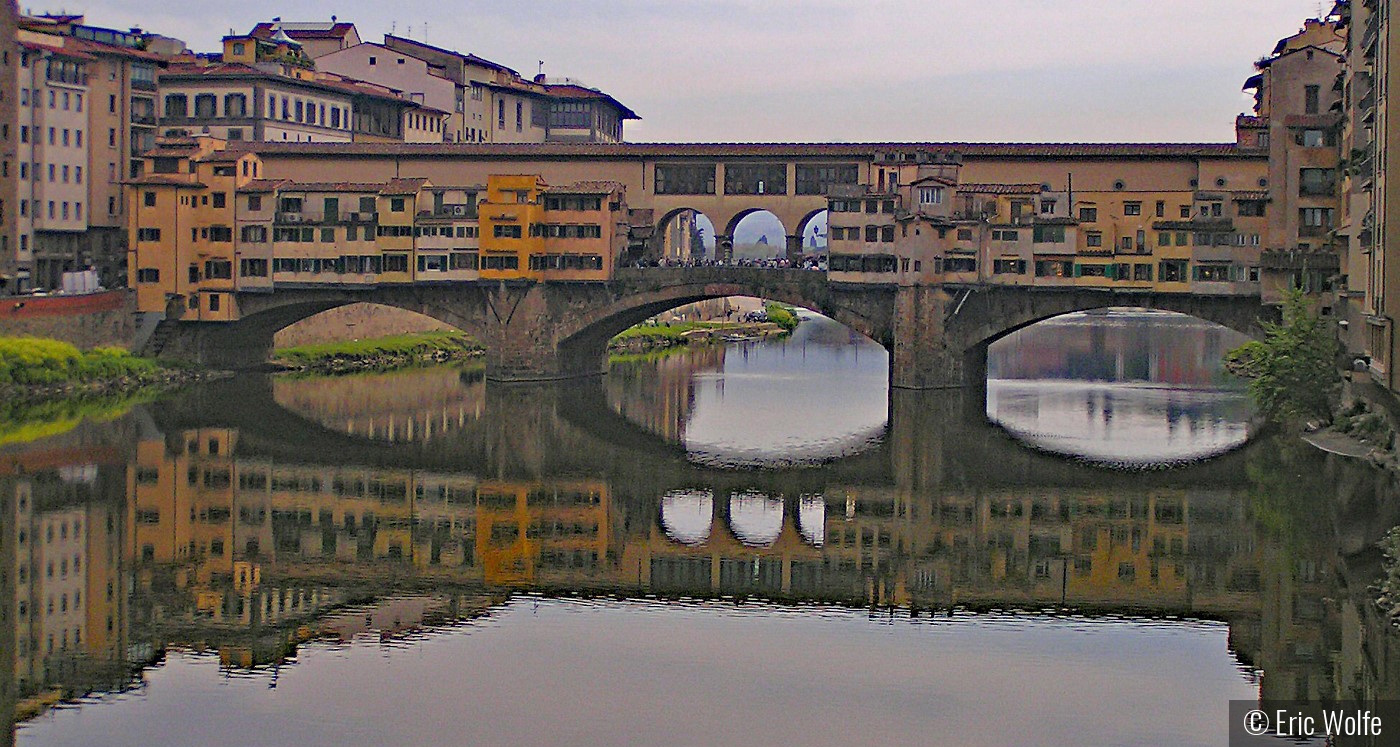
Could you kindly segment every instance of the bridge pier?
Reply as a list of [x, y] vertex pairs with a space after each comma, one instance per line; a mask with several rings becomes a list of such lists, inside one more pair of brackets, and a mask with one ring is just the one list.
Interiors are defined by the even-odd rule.
[[786, 257], [790, 262], [795, 263], [803, 256], [802, 235], [788, 235], [786, 238]]
[[715, 234], [715, 258], [727, 264], [731, 264], [734, 258], [733, 245], [733, 239], [732, 235]]
[[940, 287], [918, 286], [903, 286], [898, 289], [895, 299], [893, 347], [890, 364], [890, 386], [896, 389], [946, 389], [985, 386], [986, 362], [986, 345], [964, 346], [947, 333], [947, 320], [960, 311], [959, 299]]

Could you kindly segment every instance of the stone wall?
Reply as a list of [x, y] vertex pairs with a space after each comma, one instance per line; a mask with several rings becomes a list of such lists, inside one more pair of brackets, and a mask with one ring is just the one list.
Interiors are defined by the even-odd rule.
[[274, 337], [274, 347], [279, 348], [362, 339], [370, 339], [394, 335], [451, 329], [450, 325], [414, 312], [393, 307], [366, 303], [356, 303], [326, 311], [291, 325], [277, 332]]
[[135, 333], [135, 295], [128, 290], [115, 290], [96, 294], [44, 296], [17, 296], [0, 298], [0, 336], [29, 336], [51, 338], [68, 342], [82, 349], [104, 346], [131, 347]]

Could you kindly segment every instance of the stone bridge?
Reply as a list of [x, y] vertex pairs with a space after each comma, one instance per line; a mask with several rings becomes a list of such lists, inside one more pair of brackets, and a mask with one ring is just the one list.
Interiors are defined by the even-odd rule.
[[1275, 313], [1254, 296], [1214, 296], [1077, 287], [931, 286], [831, 282], [823, 271], [737, 267], [670, 268], [621, 268], [606, 282], [565, 282], [485, 281], [451, 284], [388, 286], [366, 289], [281, 285], [272, 293], [238, 293], [241, 320], [228, 323], [165, 321], [145, 352], [225, 368], [257, 367], [269, 359], [274, 334], [286, 326], [332, 308], [359, 302], [387, 305], [421, 313], [469, 333], [486, 348], [487, 379], [502, 381], [544, 381], [596, 375], [605, 371], [607, 340], [623, 330], [663, 311], [696, 301], [733, 296], [752, 296], [794, 305], [824, 314], [881, 344], [891, 353], [891, 385], [896, 388], [925, 389], [980, 385], [984, 381], [987, 345], [1018, 329], [1064, 313], [1110, 307], [1141, 307], [1185, 313], [1257, 337], [1261, 321]]

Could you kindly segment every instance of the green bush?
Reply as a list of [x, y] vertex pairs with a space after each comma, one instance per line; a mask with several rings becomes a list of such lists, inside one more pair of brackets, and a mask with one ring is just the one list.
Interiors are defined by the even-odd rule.
[[1314, 419], [1330, 422], [1334, 404], [1340, 390], [1341, 376], [1336, 364], [1339, 346], [1329, 326], [1310, 308], [1302, 291], [1293, 290], [1285, 297], [1281, 324], [1265, 324], [1265, 340], [1247, 343], [1226, 355], [1226, 363], [1230, 370], [1250, 378], [1250, 394], [1266, 416], [1282, 420], [1301, 420]]
[[119, 348], [99, 348], [85, 352], [80, 351], [73, 345], [52, 339], [20, 337], [0, 337], [0, 384], [39, 385], [94, 382], [129, 377], [144, 378], [160, 370], [160, 366], [152, 361], [136, 357]]
[[790, 331], [794, 330], [798, 326], [799, 320], [795, 313], [790, 309], [779, 304], [773, 303], [768, 303], [764, 306], [768, 321], [776, 324], [785, 330]]

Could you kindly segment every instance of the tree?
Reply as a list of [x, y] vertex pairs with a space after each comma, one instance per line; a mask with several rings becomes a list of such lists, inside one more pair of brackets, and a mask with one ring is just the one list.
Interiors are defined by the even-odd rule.
[[1310, 308], [1302, 290], [1289, 290], [1284, 300], [1281, 323], [1264, 323], [1264, 340], [1247, 343], [1227, 354], [1227, 367], [1251, 379], [1249, 390], [1258, 407], [1268, 417], [1278, 420], [1318, 420], [1329, 423], [1340, 391], [1341, 377], [1336, 363], [1339, 346], [1329, 326]]

